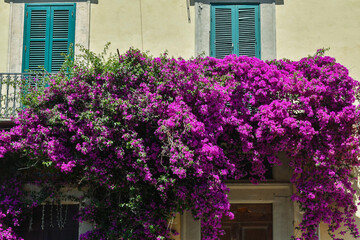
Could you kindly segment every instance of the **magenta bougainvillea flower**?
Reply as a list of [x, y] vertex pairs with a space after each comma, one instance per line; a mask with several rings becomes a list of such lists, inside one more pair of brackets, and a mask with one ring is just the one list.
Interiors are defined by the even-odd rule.
[[[346, 68], [336, 62], [334, 58], [317, 55], [297, 61], [284, 60], [265, 62], [255, 58], [231, 55], [221, 59], [207, 57], [188, 60], [169, 58], [165, 55], [158, 58], [153, 58], [132, 49], [126, 53], [101, 65], [96, 57], [89, 68], [75, 63], [71, 77], [60, 74], [52, 79], [43, 94], [34, 94], [28, 98], [12, 129], [3, 131], [0, 136], [0, 154], [7, 167], [15, 163], [24, 170], [14, 170], [18, 190], [3, 181], [0, 196], [0, 237], [7, 239], [17, 239], [16, 230], [22, 219], [23, 211], [42, 201], [39, 197], [29, 204], [28, 194], [22, 190], [21, 184], [31, 181], [42, 186], [61, 184], [82, 188], [88, 200], [80, 212], [79, 220], [92, 222], [95, 229], [82, 235], [82, 239], [169, 239], [171, 232], [167, 222], [178, 212], [191, 211], [195, 219], [201, 219], [203, 239], [216, 239], [221, 233], [221, 216], [233, 217], [227, 195], [228, 191], [224, 179], [248, 179], [253, 182], [264, 181], [269, 166], [282, 164], [277, 156], [284, 153], [288, 156], [293, 172], [292, 182], [297, 190], [291, 200], [298, 202], [304, 214], [299, 228], [302, 232], [302, 239], [317, 239], [316, 228], [321, 221], [329, 224], [330, 232], [342, 226], [346, 226], [354, 237], [360, 236], [353, 218], [356, 207], [352, 184], [354, 168], [358, 166], [359, 143], [358, 128], [359, 112], [354, 104], [358, 83], [350, 77]], [[57, 187], [47, 187], [50, 196]], [[13, 161], [4, 161], [9, 158], [18, 159]]]

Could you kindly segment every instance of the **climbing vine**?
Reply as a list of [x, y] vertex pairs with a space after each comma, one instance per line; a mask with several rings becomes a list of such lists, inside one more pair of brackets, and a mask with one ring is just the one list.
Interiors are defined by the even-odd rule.
[[[297, 190], [291, 200], [298, 202], [303, 213], [303, 220], [299, 226], [303, 239], [317, 239], [316, 230], [321, 220], [329, 225], [330, 232], [344, 225], [354, 237], [360, 236], [353, 218], [356, 207], [352, 184], [354, 168], [358, 167], [359, 141], [358, 130], [359, 112], [354, 104], [359, 84], [350, 77], [346, 68], [321, 52], [298, 61], [280, 60], [265, 62], [255, 58], [231, 55], [221, 59], [202, 57], [188, 60], [170, 58], [166, 55], [154, 58], [131, 48], [126, 54], [111, 57], [107, 60], [84, 49], [87, 61], [78, 60], [73, 63], [70, 74], [61, 73], [51, 79], [48, 87], [29, 94], [24, 101], [25, 108], [20, 111], [11, 129], [2, 131], [0, 138], [1, 189], [0, 194], [0, 236], [4, 239], [20, 239], [17, 230], [26, 217], [26, 211], [55, 196], [63, 185], [80, 189], [84, 194], [78, 201], [86, 199], [78, 217], [80, 221], [87, 221], [93, 224], [93, 230], [82, 235], [82, 239], [169, 239], [171, 232], [167, 222], [178, 212], [191, 211], [195, 219], [201, 219], [203, 239], [217, 239], [222, 216], [233, 217], [227, 196], [228, 190], [224, 181], [231, 179], [248, 179], [254, 183], [266, 180], [267, 166], [280, 165], [279, 154], [286, 154], [293, 171], [292, 182]], [[27, 182], [45, 188], [31, 198], [24, 187]]]

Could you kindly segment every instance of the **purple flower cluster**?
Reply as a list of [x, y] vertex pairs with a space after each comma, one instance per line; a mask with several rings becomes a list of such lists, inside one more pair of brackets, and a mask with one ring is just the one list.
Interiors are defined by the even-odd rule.
[[[304, 218], [299, 227], [303, 234], [303, 239], [317, 239], [315, 231], [320, 221], [328, 223], [332, 232], [344, 224], [354, 236], [360, 236], [352, 217], [356, 210], [351, 183], [353, 167], [358, 166], [359, 140], [357, 125], [359, 113], [354, 104], [358, 83], [349, 76], [346, 68], [339, 64], [333, 58], [315, 55], [296, 62], [285, 60], [266, 62], [253, 58], [231, 55], [219, 60], [210, 57], [187, 60], [164, 57], [152, 58], [132, 49], [124, 55], [110, 60], [101, 68], [85, 68], [75, 65], [73, 77], [59, 81], [55, 78], [42, 95], [27, 103], [27, 108], [18, 114], [15, 127], [8, 131], [3, 131], [0, 137], [0, 155], [6, 158], [12, 154], [26, 153], [26, 159], [39, 160], [42, 171], [49, 169], [63, 175], [68, 184], [82, 186], [91, 202], [81, 210], [79, 220], [94, 223], [94, 230], [83, 235], [81, 239], [169, 239], [171, 232], [167, 222], [177, 212], [191, 211], [195, 219], [201, 219], [203, 239], [215, 239], [222, 233], [220, 221], [223, 215], [233, 217], [227, 195], [228, 190], [223, 180], [248, 178], [254, 182], [266, 180], [267, 165], [280, 165], [279, 153], [286, 153], [294, 170], [292, 181], [297, 190], [292, 199], [298, 202], [304, 212]], [[3, 224], [0, 214], [0, 234], [6, 234], [12, 226]], [[28, 178], [23, 173], [23, 183]]]

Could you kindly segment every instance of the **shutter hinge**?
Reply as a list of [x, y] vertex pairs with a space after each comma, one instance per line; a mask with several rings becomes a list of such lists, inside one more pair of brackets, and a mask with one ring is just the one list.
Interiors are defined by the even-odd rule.
[[27, 47], [26, 44], [24, 48], [25, 52], [27, 51]]
[[71, 12], [72, 18], [74, 16], [74, 12], [72, 10], [72, 14]]
[[26, 17], [28, 17], [28, 10], [26, 13]]

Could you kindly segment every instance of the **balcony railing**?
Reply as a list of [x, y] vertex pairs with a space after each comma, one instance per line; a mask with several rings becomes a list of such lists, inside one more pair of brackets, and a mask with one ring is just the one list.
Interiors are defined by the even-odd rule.
[[21, 101], [21, 100], [29, 90], [31, 88], [36, 88], [45, 85], [45, 77], [49, 76], [49, 73], [0, 73], [0, 119], [4, 120], [8, 120], [13, 117], [17, 115], [17, 111], [23, 107]]

